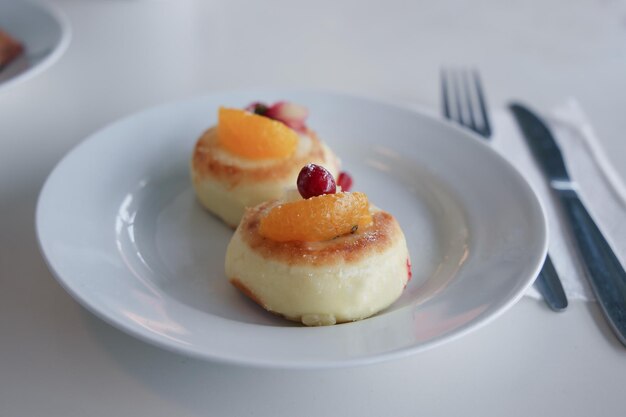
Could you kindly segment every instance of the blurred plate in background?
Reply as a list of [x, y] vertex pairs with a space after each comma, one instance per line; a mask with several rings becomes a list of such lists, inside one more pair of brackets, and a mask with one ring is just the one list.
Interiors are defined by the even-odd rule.
[[49, 5], [21, 0], [0, 0], [0, 28], [24, 45], [24, 53], [5, 67], [0, 72], [0, 91], [21, 81], [26, 80], [48, 68], [60, 58], [69, 44], [71, 37], [71, 30], [67, 18], [57, 10]]

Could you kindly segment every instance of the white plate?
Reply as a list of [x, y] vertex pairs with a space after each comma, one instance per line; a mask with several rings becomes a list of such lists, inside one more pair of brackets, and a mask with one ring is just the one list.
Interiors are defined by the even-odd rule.
[[[469, 332], [499, 315], [519, 299], [538, 272], [546, 252], [546, 230], [543, 212], [533, 192], [517, 171], [481, 141], [451, 125], [404, 108], [353, 97], [321, 93], [265, 91], [217, 94], [154, 108], [123, 119], [92, 135], [64, 158], [50, 175], [41, 193], [36, 216], [38, 235], [42, 251], [57, 279], [75, 299], [103, 319], [133, 335], [160, 346], [197, 357], [232, 363], [277, 367], [310, 368], [362, 364], [408, 355]], [[195, 200], [188, 176], [188, 163], [194, 143], [201, 132], [215, 122], [219, 105], [241, 107], [259, 99], [267, 101], [286, 99], [308, 106], [311, 114], [309, 124], [342, 156], [344, 167], [354, 175], [356, 189], [367, 192], [372, 202], [395, 215], [405, 231], [414, 267], [414, 277], [400, 299], [385, 311], [364, 321], [319, 328], [299, 327], [263, 311], [230, 285], [223, 274], [225, 250], [232, 231], [202, 209]]]
[[0, 28], [25, 45], [25, 52], [3, 69], [0, 73], [0, 90], [28, 79], [49, 67], [60, 58], [69, 44], [71, 36], [70, 26], [66, 17], [51, 5], [23, 0], [0, 0]]

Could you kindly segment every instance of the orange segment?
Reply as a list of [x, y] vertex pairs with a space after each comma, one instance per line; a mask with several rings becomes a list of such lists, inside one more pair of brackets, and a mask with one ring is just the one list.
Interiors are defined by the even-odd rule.
[[265, 159], [284, 158], [292, 155], [298, 144], [299, 136], [295, 131], [280, 122], [239, 109], [220, 108], [218, 114], [218, 123], [217, 130], [219, 142], [223, 148], [239, 156], [251, 159]]
[[262, 218], [259, 227], [259, 233], [263, 236], [276, 241], [306, 241], [311, 242], [328, 240], [363, 228], [371, 224], [372, 218], [369, 212], [369, 203], [366, 195], [358, 192], [350, 193], [327, 194], [303, 200], [281, 204], [270, 210], [266, 217]]

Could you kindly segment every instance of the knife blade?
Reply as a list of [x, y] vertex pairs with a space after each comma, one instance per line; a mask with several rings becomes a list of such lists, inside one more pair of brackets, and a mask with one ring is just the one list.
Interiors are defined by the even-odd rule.
[[547, 305], [554, 311], [558, 312], [566, 309], [568, 305], [568, 301], [560, 280], [549, 255], [547, 255], [543, 266], [534, 284], [537, 289], [545, 300]]
[[586, 276], [606, 318], [620, 342], [626, 346], [626, 272], [579, 197], [574, 183], [569, 176], [560, 148], [546, 124], [533, 112], [525, 106], [514, 102], [510, 107], [533, 154], [547, 178], [552, 192], [557, 196], [566, 215], [586, 272]]

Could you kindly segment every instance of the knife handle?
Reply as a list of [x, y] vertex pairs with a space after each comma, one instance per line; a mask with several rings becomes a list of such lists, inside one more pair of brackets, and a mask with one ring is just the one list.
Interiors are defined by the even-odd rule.
[[565, 211], [568, 216], [577, 245], [587, 271], [587, 275], [592, 288], [595, 293], [604, 313], [621, 342], [626, 346], [626, 272], [575, 191], [570, 189], [556, 190], [561, 199]]

